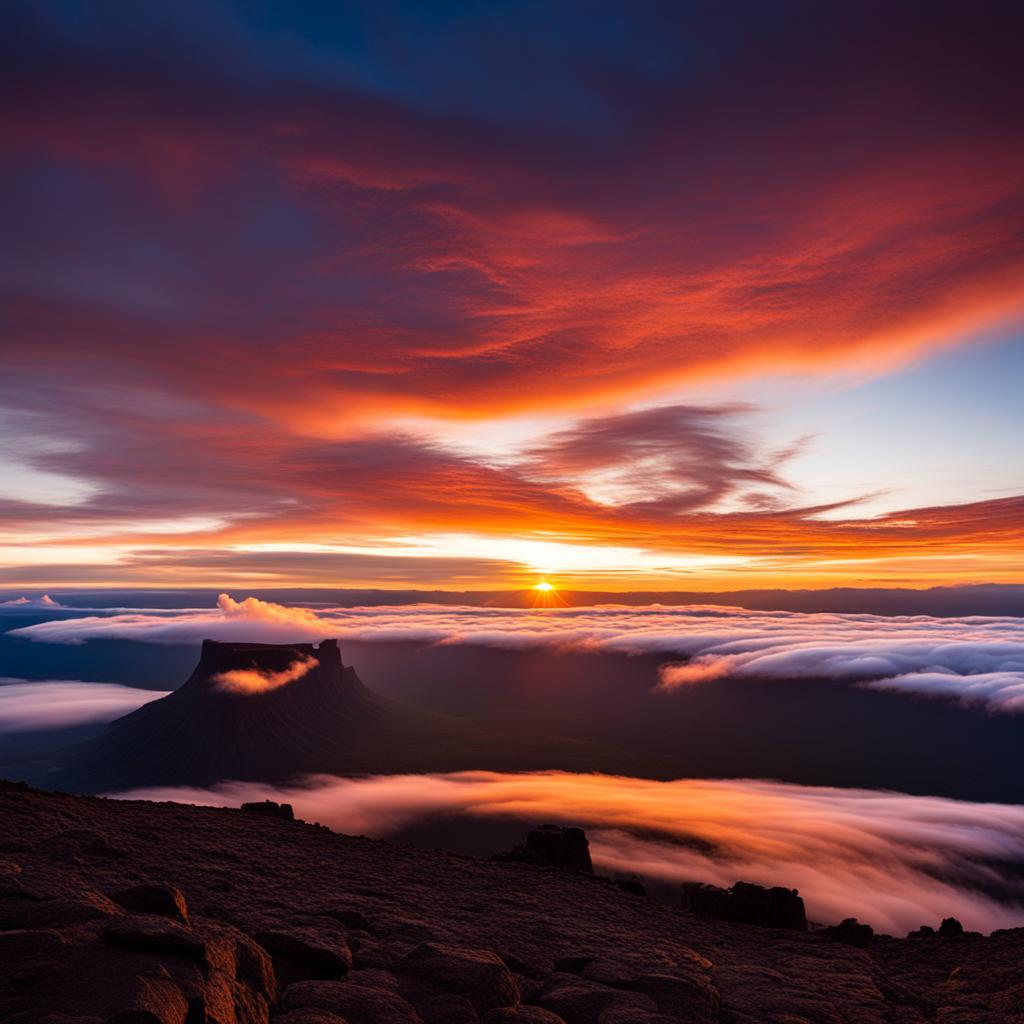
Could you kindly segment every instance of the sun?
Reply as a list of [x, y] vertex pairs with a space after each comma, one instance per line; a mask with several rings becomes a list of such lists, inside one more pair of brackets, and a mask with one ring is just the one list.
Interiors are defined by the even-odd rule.
[[534, 608], [551, 608], [563, 606], [567, 603], [559, 593], [555, 585], [546, 580], [542, 580], [531, 587], [533, 595], [531, 603]]

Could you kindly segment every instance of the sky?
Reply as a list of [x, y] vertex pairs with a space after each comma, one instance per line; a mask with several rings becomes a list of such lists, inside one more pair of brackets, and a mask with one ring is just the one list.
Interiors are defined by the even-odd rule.
[[512, 589], [547, 579], [564, 588], [725, 590], [743, 587], [913, 586], [1024, 581], [1024, 286], [1024, 146], [1018, 12], [1008, 3], [377, 4], [12, 2], [0, 6], [2, 260], [0, 266], [0, 580], [15, 588], [341, 586]]

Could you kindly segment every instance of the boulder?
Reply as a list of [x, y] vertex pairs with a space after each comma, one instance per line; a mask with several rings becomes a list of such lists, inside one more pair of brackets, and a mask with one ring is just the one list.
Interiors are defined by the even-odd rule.
[[189, 918], [186, 900], [179, 890], [170, 885], [149, 883], [135, 886], [120, 891], [113, 896], [114, 901], [124, 908], [145, 914], [155, 914], [171, 918], [185, 924], [189, 924]]
[[241, 804], [241, 810], [245, 812], [259, 814], [287, 820], [294, 820], [294, 812], [291, 804], [279, 803], [269, 800], [262, 801], [248, 802]]
[[603, 1014], [614, 1007], [625, 1015], [624, 1019], [639, 1019], [643, 1014], [657, 1014], [657, 1006], [651, 998], [641, 993], [615, 989], [579, 978], [574, 978], [567, 982], [554, 984], [539, 998], [540, 1006], [570, 1024], [596, 1024]]
[[520, 993], [515, 979], [504, 962], [494, 952], [429, 942], [418, 945], [397, 964], [396, 973], [427, 983], [437, 989], [466, 997], [479, 1014], [497, 1007], [519, 1005]]
[[546, 824], [529, 831], [526, 847], [532, 854], [544, 862], [565, 869], [590, 874], [594, 874], [589, 849], [589, 845], [584, 830], [580, 828]]
[[870, 945], [874, 938], [874, 931], [870, 925], [860, 923], [854, 918], [846, 918], [838, 925], [821, 929], [819, 934], [833, 941], [859, 948], [865, 948]]
[[450, 993], [436, 993], [414, 1001], [415, 1008], [424, 1024], [478, 1024], [479, 1017], [472, 1003], [463, 996]]
[[[176, 922], [155, 917], [142, 919], [160, 931], [134, 924], [115, 933], [112, 926], [94, 922], [74, 925], [62, 932], [47, 930], [7, 933], [0, 945], [0, 1020], [36, 1024], [45, 1020], [73, 1022], [96, 1019], [108, 1024], [181, 1024], [204, 1021], [225, 1024], [267, 1024], [276, 989], [268, 957], [232, 926], [210, 922], [197, 936]], [[195, 944], [185, 949], [178, 943], [189, 940]]]
[[273, 1015], [272, 1024], [349, 1024], [345, 1019], [332, 1011], [315, 1008], [304, 1008]]
[[515, 861], [555, 867], [587, 874], [593, 874], [593, 867], [589, 851], [589, 845], [584, 830], [574, 827], [565, 827], [552, 824], [545, 824], [528, 832], [526, 846], [518, 846], [507, 852], [494, 856], [495, 860]]
[[556, 1014], [539, 1006], [527, 1005], [521, 1005], [517, 1007], [503, 1007], [490, 1010], [480, 1018], [480, 1024], [565, 1024], [564, 1020]]
[[127, 916], [113, 919], [103, 927], [102, 934], [105, 941], [111, 945], [126, 947], [138, 951], [165, 954], [198, 961], [206, 960], [206, 943], [190, 930], [180, 924], [155, 916]]
[[780, 887], [769, 888], [747, 882], [737, 882], [729, 889], [703, 883], [683, 883], [680, 889], [680, 904], [684, 909], [705, 916], [764, 927], [806, 931], [807, 925], [804, 903], [797, 890]]
[[254, 937], [272, 956], [278, 974], [287, 981], [321, 978], [334, 978], [344, 976], [352, 968], [352, 952], [342, 935], [323, 933], [312, 928], [300, 926], [288, 926], [263, 929], [257, 932]]
[[957, 919], [953, 917], [949, 917], [942, 920], [938, 931], [940, 935], [946, 937], [957, 937], [964, 935], [964, 929], [962, 923]]
[[296, 982], [288, 986], [284, 993], [282, 1005], [285, 1010], [314, 1009], [331, 1011], [346, 1020], [357, 1024], [421, 1024], [421, 1020], [412, 1005], [395, 993], [385, 989], [367, 987], [349, 982], [316, 980]]

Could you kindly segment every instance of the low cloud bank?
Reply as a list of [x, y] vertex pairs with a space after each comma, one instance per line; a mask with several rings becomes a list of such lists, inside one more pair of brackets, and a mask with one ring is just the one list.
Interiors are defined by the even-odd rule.
[[265, 692], [283, 687], [303, 677], [319, 663], [313, 657], [304, 656], [295, 660], [286, 668], [280, 671], [264, 670], [256, 668], [236, 669], [217, 674], [213, 678], [218, 688], [224, 691], [243, 694], [252, 694]]
[[239, 602], [222, 593], [216, 608], [140, 611], [45, 622], [9, 631], [11, 635], [42, 642], [73, 644], [101, 638], [166, 643], [194, 643], [204, 638], [274, 642], [316, 641], [327, 636], [364, 642], [408, 641], [513, 648], [537, 647], [631, 654], [654, 653], [687, 660], [662, 666], [659, 687], [665, 691], [727, 677], [844, 680], [880, 689], [956, 700], [998, 712], [1024, 712], [1024, 618], [985, 616], [953, 618], [749, 610], [723, 606], [598, 606], [531, 610], [427, 605], [326, 608], [288, 607], [250, 597]]
[[234, 782], [206, 790], [174, 788], [136, 790], [121, 797], [233, 806], [248, 800], [275, 799], [292, 803], [301, 817], [320, 821], [341, 832], [387, 837], [399, 829], [444, 814], [480, 819], [516, 819], [528, 826], [549, 820], [586, 827], [595, 861], [604, 872], [635, 872], [666, 882], [697, 880], [729, 885], [738, 880], [799, 887], [811, 919], [827, 924], [853, 915], [895, 935], [952, 914], [977, 931], [1024, 925], [1024, 807], [970, 803], [939, 798], [744, 780], [682, 780], [663, 782], [592, 774], [466, 772], [447, 774], [349, 779], [318, 775], [300, 786], [282, 787]]
[[37, 598], [31, 598], [24, 596], [7, 600], [0, 601], [0, 611], [5, 610], [55, 609], [60, 609], [66, 607], [45, 594]]
[[95, 722], [111, 721], [167, 694], [163, 692], [134, 688], [117, 684], [59, 680], [31, 681], [5, 678], [0, 680], [0, 734], [70, 727]]

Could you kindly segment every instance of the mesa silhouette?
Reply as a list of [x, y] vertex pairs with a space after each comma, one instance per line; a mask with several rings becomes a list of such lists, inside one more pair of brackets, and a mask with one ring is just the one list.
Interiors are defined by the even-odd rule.
[[225, 780], [280, 781], [316, 772], [342, 775], [456, 770], [472, 768], [523, 770], [550, 767], [551, 749], [557, 749], [559, 764], [587, 768], [608, 760], [608, 753], [592, 744], [556, 737], [502, 731], [451, 715], [434, 713], [382, 696], [364, 685], [353, 667], [343, 665], [337, 640], [281, 645], [205, 640], [197, 667], [181, 688], [111, 723], [100, 736], [58, 752], [55, 770], [47, 771], [45, 785], [76, 792], [95, 793], [158, 785], [209, 785]]

